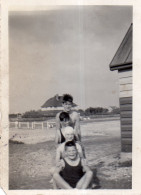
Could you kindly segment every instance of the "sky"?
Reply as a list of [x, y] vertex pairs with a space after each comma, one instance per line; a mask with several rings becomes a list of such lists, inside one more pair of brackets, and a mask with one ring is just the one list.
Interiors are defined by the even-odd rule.
[[51, 6], [45, 11], [11, 11], [9, 14], [9, 101], [10, 113], [14, 113], [23, 112], [31, 110], [38, 110], [45, 102], [47, 100], [57, 94], [61, 95], [67, 93], [71, 94], [74, 98], [74, 101], [80, 108], [85, 109], [89, 107], [96, 107], [100, 106], [104, 107], [115, 106], [119, 106], [118, 71], [110, 71], [109, 65], [126, 33], [132, 21], [132, 6], [88, 6]]

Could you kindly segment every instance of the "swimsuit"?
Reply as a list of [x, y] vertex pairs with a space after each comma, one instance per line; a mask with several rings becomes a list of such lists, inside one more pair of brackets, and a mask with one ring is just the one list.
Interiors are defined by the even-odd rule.
[[77, 183], [82, 177], [84, 175], [83, 168], [81, 164], [81, 158], [80, 160], [78, 164], [79, 165], [73, 166], [69, 165], [65, 160], [64, 158], [65, 165], [64, 169], [60, 172], [60, 174], [65, 181], [72, 187], [75, 188]]
[[65, 142], [65, 138], [63, 134], [62, 133], [61, 128], [60, 130], [61, 138], [61, 142], [59, 143], [61, 143]]

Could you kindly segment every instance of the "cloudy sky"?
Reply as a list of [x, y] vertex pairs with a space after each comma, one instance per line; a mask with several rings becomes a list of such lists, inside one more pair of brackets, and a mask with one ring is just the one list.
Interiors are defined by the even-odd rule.
[[10, 113], [23, 112], [35, 109], [40, 109], [41, 105], [48, 99], [57, 94], [61, 95], [67, 93], [73, 95], [75, 103], [79, 105], [81, 109], [100, 106], [106, 107], [113, 106], [119, 106], [118, 97], [118, 75], [117, 71], [110, 71], [109, 65], [118, 47], [132, 22], [132, 7], [128, 6], [59, 6], [55, 7], [49, 7], [47, 11], [9, 12], [9, 68], [10, 76], [9, 80], [10, 84], [9, 91]]

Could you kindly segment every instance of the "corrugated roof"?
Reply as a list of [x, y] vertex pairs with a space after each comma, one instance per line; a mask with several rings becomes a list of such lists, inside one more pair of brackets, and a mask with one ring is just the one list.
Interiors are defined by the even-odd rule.
[[[49, 99], [41, 106], [42, 108], [53, 107], [62, 107], [62, 100], [63, 96], [61, 96], [55, 95], [55, 96]], [[76, 107], [77, 106], [74, 102], [73, 105], [73, 107]]]
[[132, 25], [132, 23], [126, 34], [117, 51], [110, 64], [110, 68], [112, 69], [112, 68], [124, 65], [124, 66], [127, 65], [131, 64], [132, 62], [132, 27], [133, 29]]

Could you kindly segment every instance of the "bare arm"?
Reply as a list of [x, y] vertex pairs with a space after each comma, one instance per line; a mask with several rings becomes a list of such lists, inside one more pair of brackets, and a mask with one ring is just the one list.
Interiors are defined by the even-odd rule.
[[76, 113], [75, 120], [75, 124], [74, 128], [76, 132], [76, 135], [79, 141], [81, 141], [81, 137], [80, 124], [80, 118], [78, 113]]
[[81, 159], [81, 162], [84, 172], [88, 173], [87, 172], [91, 171], [91, 170], [87, 164], [86, 165], [86, 160], [85, 159]]
[[76, 143], [76, 145], [80, 158], [84, 158], [84, 157], [81, 145], [78, 143]]
[[60, 125], [59, 114], [57, 114], [56, 119], [56, 129], [55, 142], [56, 144], [60, 143], [61, 139], [60, 141], [61, 138], [60, 132], [59, 128], [60, 130]]
[[56, 151], [56, 166], [57, 166], [61, 158], [61, 151], [59, 146]]

